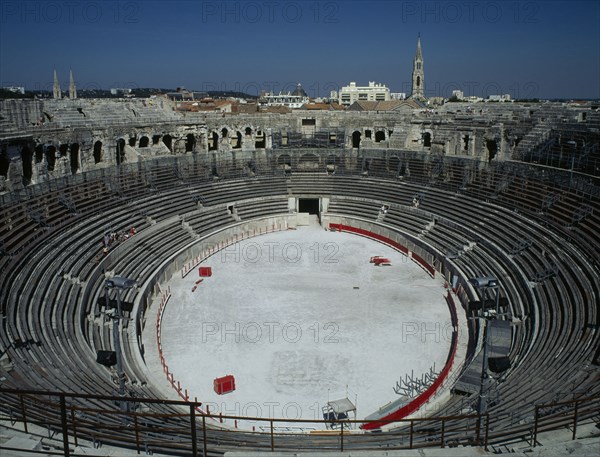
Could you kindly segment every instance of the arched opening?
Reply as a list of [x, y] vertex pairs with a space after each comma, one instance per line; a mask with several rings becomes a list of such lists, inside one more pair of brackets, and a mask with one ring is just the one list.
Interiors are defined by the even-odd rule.
[[213, 131], [209, 134], [208, 143], [208, 149], [209, 151], [218, 149], [218, 143], [219, 139], [217, 133]]
[[8, 157], [8, 152], [6, 146], [4, 146], [0, 151], [0, 176], [2, 176], [6, 178], [8, 177], [8, 173], [10, 161]]
[[375, 134], [375, 142], [380, 142], [385, 140], [385, 132], [383, 131], [377, 131]]
[[255, 142], [255, 148], [265, 148], [266, 142], [265, 134], [260, 130], [259, 130], [256, 135]]
[[241, 148], [242, 144], [242, 133], [239, 131], [237, 131], [236, 134], [236, 140], [234, 141], [233, 148], [236, 149]]
[[70, 162], [71, 170], [72, 174], [76, 174], [79, 169], [79, 151], [80, 147], [78, 143], [73, 143], [70, 148]]
[[426, 147], [431, 147], [431, 133], [429, 132], [424, 132], [422, 135], [423, 146]]
[[495, 140], [486, 140], [486, 146], [488, 153], [488, 160], [491, 161], [494, 159], [497, 153], [497, 144]]
[[168, 151], [172, 151], [172, 137], [168, 134], [166, 135], [164, 135], [162, 139], [163, 144], [170, 150]]
[[251, 136], [252, 134], [252, 129], [249, 127], [248, 126], [245, 130], [245, 135], [247, 136]]
[[469, 143], [470, 139], [469, 135], [465, 135], [463, 138], [463, 151], [468, 152], [469, 150]]
[[47, 164], [47, 170], [49, 171], [53, 171], [55, 166], [56, 158], [56, 147], [53, 145], [51, 145], [46, 148], [45, 152], [45, 156]]
[[128, 142], [130, 147], [135, 147], [136, 143], [136, 139], [137, 138], [134, 137], [130, 138]]
[[153, 135], [152, 140], [152, 144], [154, 145], [158, 145], [160, 141], [160, 135]]
[[227, 138], [228, 136], [228, 132], [227, 128], [222, 128], [221, 133], [221, 137], [223, 138]]
[[117, 140], [116, 145], [116, 164], [119, 165], [124, 162], [125, 156], [125, 147], [126, 143], [124, 139], [120, 138], [122, 139]]
[[101, 162], [102, 160], [102, 142], [98, 140], [94, 143], [93, 150], [94, 163], [97, 164]]
[[319, 158], [317, 155], [313, 154], [303, 154], [299, 159], [299, 168], [304, 169], [317, 169], [319, 166]]
[[370, 129], [366, 129], [368, 130], [365, 130], [365, 138], [367, 139], [371, 139], [372, 137], [372, 131]]
[[358, 131], [354, 131], [352, 135], [352, 147], [355, 148], [359, 148], [362, 134]]
[[23, 179], [22, 181], [25, 186], [31, 183], [33, 172], [32, 168], [33, 152], [27, 145], [24, 145], [21, 151], [21, 155], [23, 174]]
[[146, 136], [142, 136], [140, 139], [138, 146], [140, 148], [144, 148], [149, 146], [149, 138]]
[[60, 145], [58, 150], [59, 152], [59, 156], [57, 157], [66, 157], [68, 153], [69, 148], [68, 144], [65, 143]]
[[187, 134], [185, 144], [185, 152], [190, 152], [194, 151], [196, 143], [196, 140], [193, 134], [189, 133], [191, 134]]
[[420, 76], [417, 76], [416, 85], [418, 87], [420, 87], [421, 81]]
[[286, 166], [291, 167], [291, 162], [292, 164], [291, 158], [290, 156], [286, 154], [283, 154], [277, 157], [277, 165], [280, 166]]
[[38, 144], [35, 148], [35, 162], [37, 163], [41, 163], [43, 159], [44, 153], [44, 148], [43, 144]]

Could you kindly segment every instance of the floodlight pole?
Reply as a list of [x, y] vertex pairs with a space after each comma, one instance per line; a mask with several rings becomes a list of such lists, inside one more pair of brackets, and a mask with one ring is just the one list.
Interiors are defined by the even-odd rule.
[[118, 394], [121, 398], [125, 396], [125, 376], [123, 371], [123, 367], [120, 336], [122, 312], [121, 301], [121, 288], [117, 288], [117, 308], [113, 323], [113, 335], [116, 355], [118, 383], [119, 385]]
[[496, 293], [496, 317], [499, 312], [499, 299], [498, 282], [496, 278], [489, 277], [487, 278], [475, 278], [468, 281], [481, 291], [481, 316], [483, 324], [483, 331], [482, 342], [483, 348], [479, 395], [477, 408], [479, 427], [479, 434], [483, 429], [483, 418], [487, 411], [487, 396], [485, 393], [485, 384], [488, 377], [487, 345], [488, 333], [488, 326], [489, 316], [486, 312], [485, 307], [487, 292], [490, 289], [495, 289]]
[[[109, 301], [108, 289], [116, 289], [117, 307], [113, 316], [113, 331], [114, 347], [116, 355], [116, 367], [118, 383], [118, 395], [121, 397], [125, 397], [125, 376], [123, 368], [123, 359], [121, 347], [121, 328], [122, 310], [121, 295], [123, 290], [130, 289], [135, 285], [135, 281], [125, 278], [117, 276], [112, 277], [114, 278], [106, 279], [105, 283], [106, 293], [106, 302], [108, 307]], [[121, 409], [125, 409], [124, 402], [121, 402]]]

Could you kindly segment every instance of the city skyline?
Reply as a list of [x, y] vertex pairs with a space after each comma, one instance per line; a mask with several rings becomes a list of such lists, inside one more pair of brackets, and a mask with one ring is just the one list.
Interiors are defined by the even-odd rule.
[[514, 98], [600, 98], [600, 6], [595, 2], [442, 2], [282, 1], [246, 2], [72, 1], [3, 1], [0, 5], [0, 86], [24, 86], [28, 90], [52, 90], [52, 76], [55, 67], [64, 92], [69, 85], [69, 69], [73, 71], [78, 90], [146, 87], [174, 88], [179, 86], [202, 91], [227, 90], [257, 95], [261, 91], [289, 91], [300, 81], [310, 97], [325, 96], [352, 81], [365, 86], [370, 80], [387, 85], [392, 92], [411, 92], [412, 64], [419, 32], [423, 51], [426, 96], [449, 97], [455, 88], [474, 96], [509, 93]]

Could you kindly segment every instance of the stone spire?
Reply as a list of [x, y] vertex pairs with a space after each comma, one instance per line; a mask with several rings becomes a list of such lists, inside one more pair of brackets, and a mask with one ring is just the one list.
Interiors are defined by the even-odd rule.
[[417, 47], [415, 57], [413, 61], [412, 88], [412, 92], [410, 98], [416, 99], [424, 101], [426, 100], [424, 93], [424, 72], [423, 61], [420, 38], [420, 34], [419, 32], [417, 43]]
[[77, 92], [74, 80], [73, 75], [72, 69], [70, 69], [70, 75], [69, 94], [69, 98], [72, 99], [76, 99], [77, 97]]
[[53, 98], [56, 99], [61, 99], [62, 95], [60, 86], [57, 75], [56, 68], [54, 68], [54, 74], [53, 93]]

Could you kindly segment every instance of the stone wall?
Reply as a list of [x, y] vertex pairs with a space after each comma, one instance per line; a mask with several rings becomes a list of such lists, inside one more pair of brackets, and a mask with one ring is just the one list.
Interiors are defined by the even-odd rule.
[[167, 155], [198, 154], [210, 156], [277, 149], [286, 150], [299, 147], [323, 147], [352, 149], [387, 148], [481, 159], [485, 161], [512, 159], [519, 140], [527, 136], [538, 123], [565, 118], [574, 121], [581, 113], [562, 105], [483, 104], [475, 109], [460, 103], [447, 104], [434, 111], [366, 112], [297, 110], [287, 114], [259, 113], [253, 114], [193, 113], [176, 111], [173, 102], [160, 99], [0, 100], [0, 178], [0, 192], [70, 174]]

